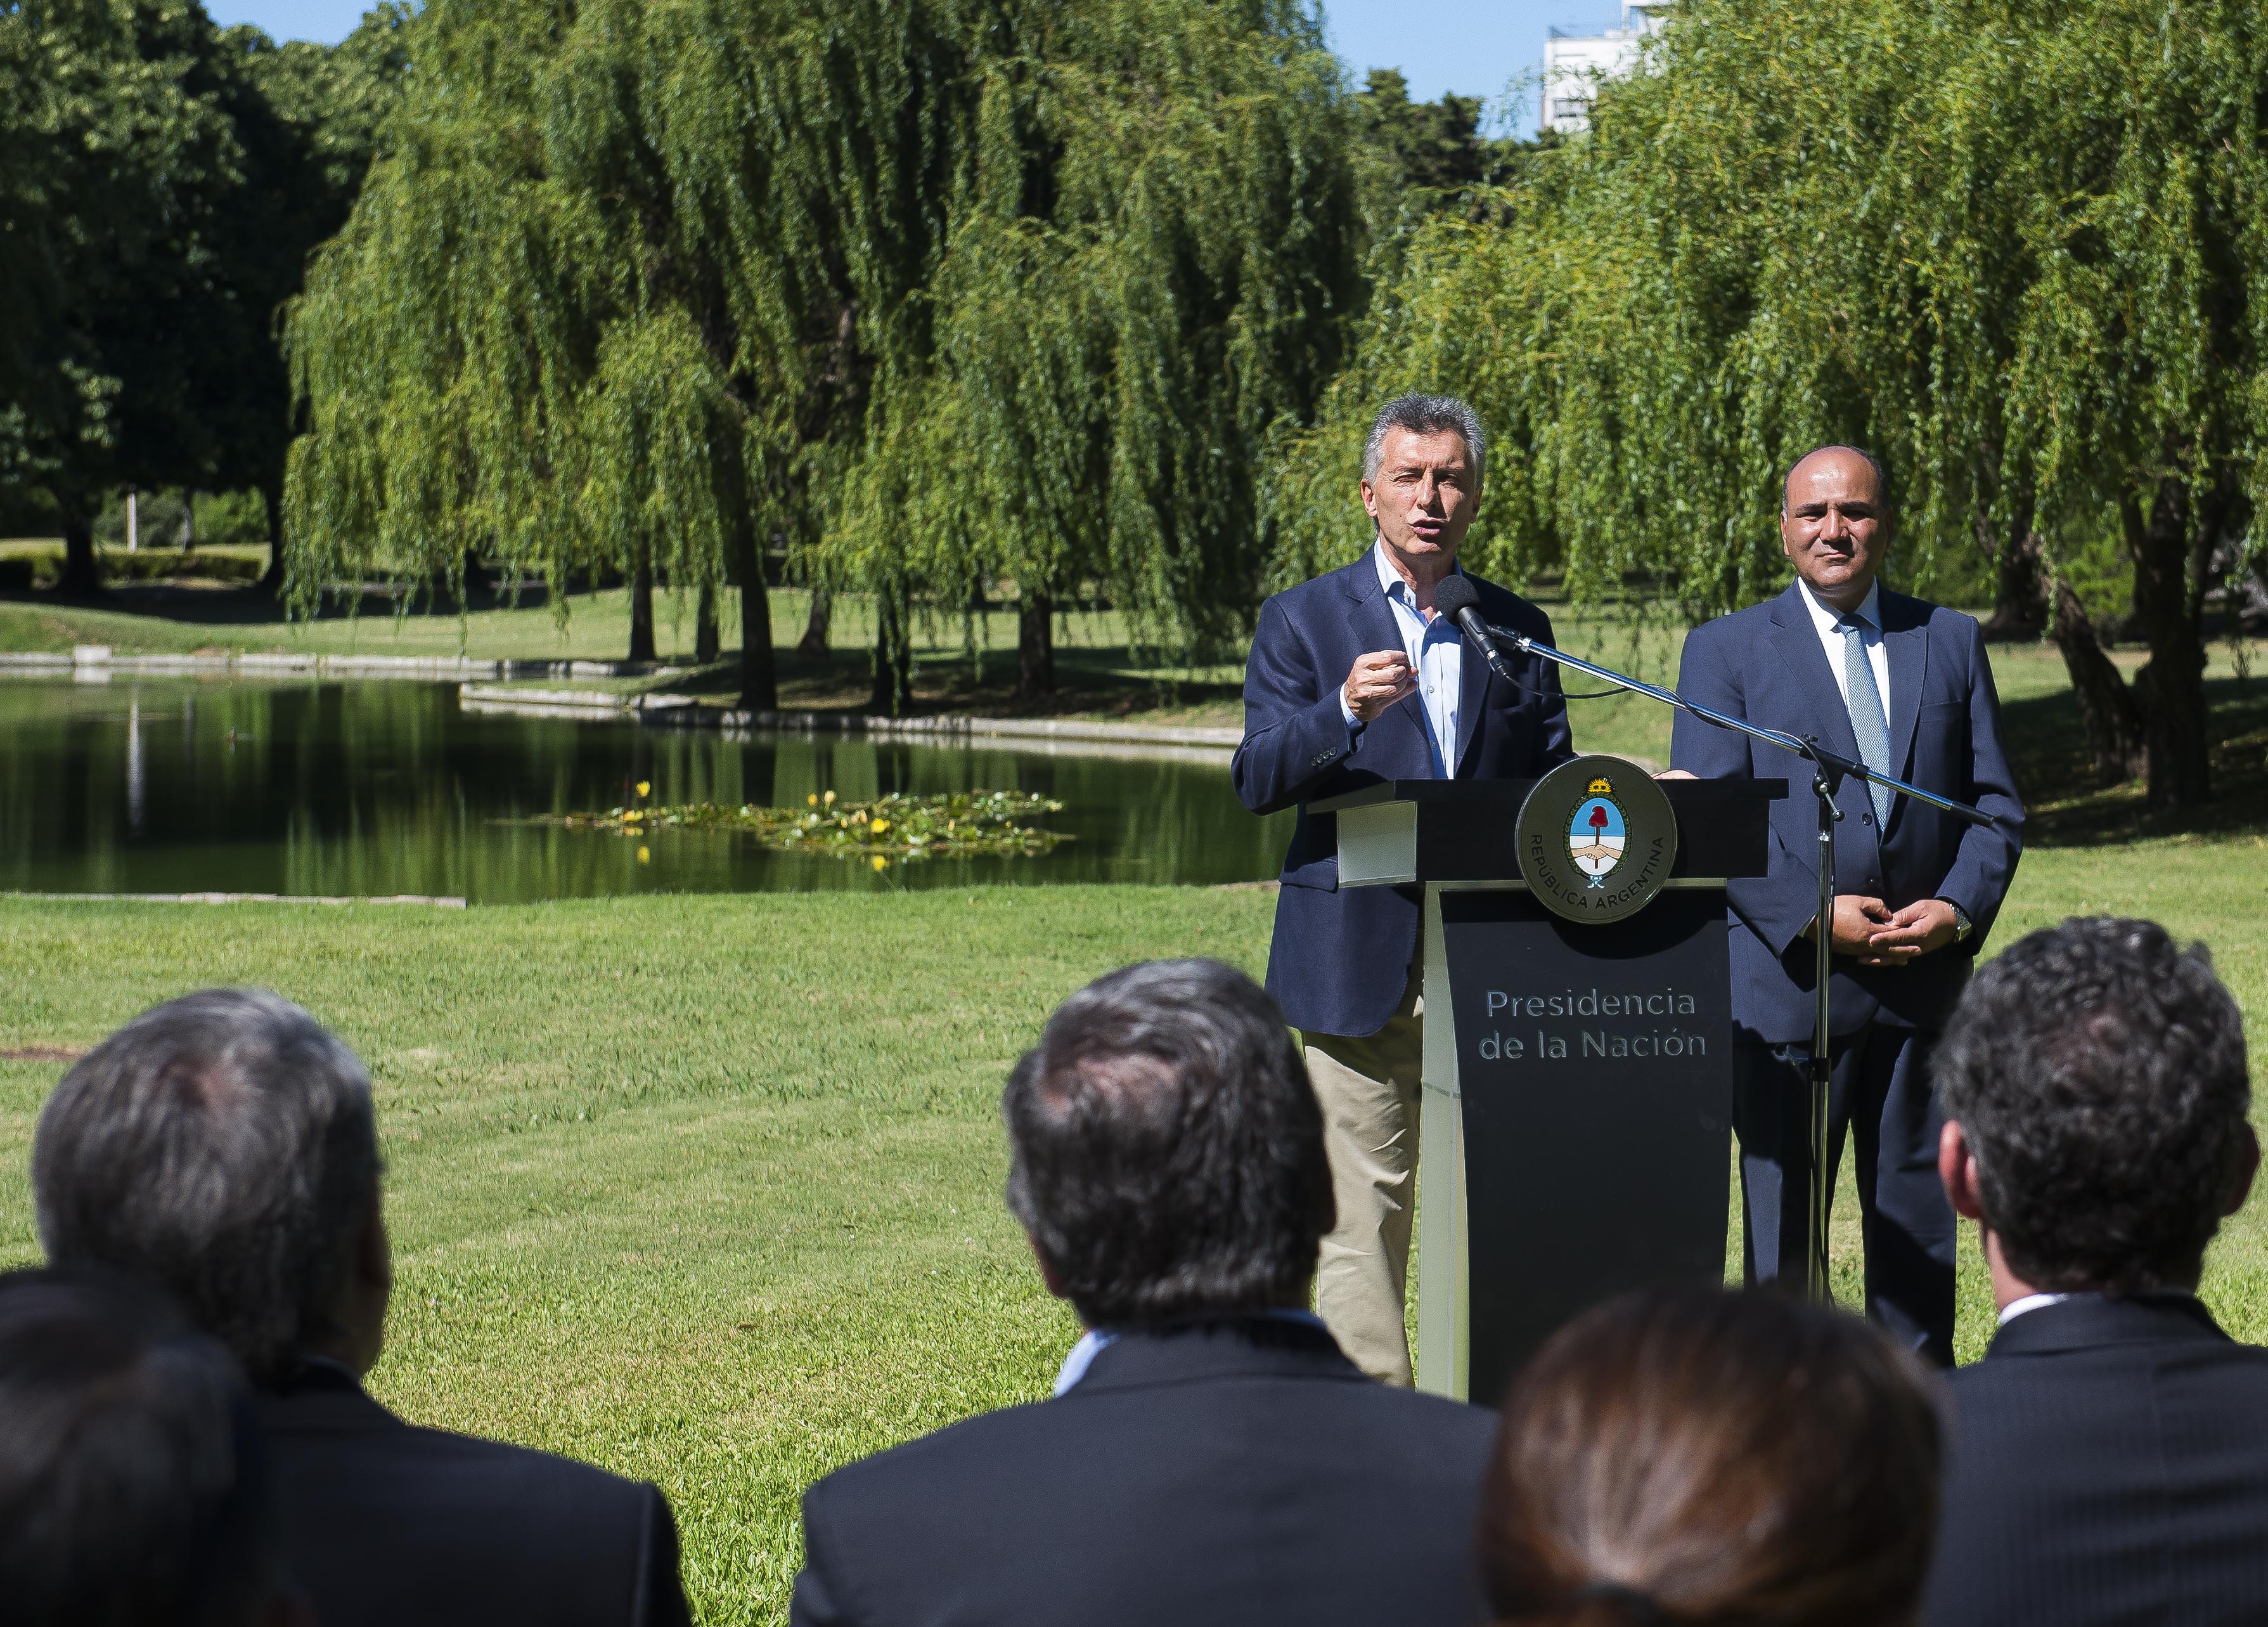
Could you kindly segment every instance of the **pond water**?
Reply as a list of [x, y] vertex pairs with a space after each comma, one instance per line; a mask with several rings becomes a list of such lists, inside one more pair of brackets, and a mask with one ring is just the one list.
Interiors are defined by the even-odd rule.
[[[735, 739], [711, 731], [466, 712], [453, 685], [389, 681], [147, 680], [120, 675], [102, 684], [50, 678], [0, 681], [0, 890], [71, 892], [256, 891], [307, 895], [441, 894], [488, 904], [652, 891], [870, 890], [992, 883], [1221, 884], [1272, 877], [1289, 835], [1289, 815], [1255, 819], [1233, 797], [1224, 753], [1165, 760], [802, 735]], [[618, 807], [640, 780], [652, 782], [652, 802], [795, 806], [831, 788], [843, 798], [984, 788], [1029, 790], [1066, 804], [1048, 824], [1074, 838], [1045, 855], [934, 860], [874, 871], [865, 859], [767, 852], [740, 833], [660, 831], [644, 839], [526, 822], [534, 816]]]

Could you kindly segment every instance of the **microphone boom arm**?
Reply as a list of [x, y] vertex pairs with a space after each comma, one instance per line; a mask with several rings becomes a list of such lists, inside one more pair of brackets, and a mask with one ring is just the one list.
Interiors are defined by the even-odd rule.
[[1815, 738], [1760, 727], [1690, 701], [1675, 692], [1557, 650], [1514, 630], [1490, 625], [1485, 628], [1491, 643], [1503, 642], [1526, 654], [1565, 666], [1660, 701], [1715, 727], [1734, 730], [1811, 761], [1829, 779], [1830, 791], [1845, 777], [1881, 785], [1984, 827], [1996, 824], [1995, 817], [1970, 805], [1869, 769], [1862, 763], [1825, 750]]

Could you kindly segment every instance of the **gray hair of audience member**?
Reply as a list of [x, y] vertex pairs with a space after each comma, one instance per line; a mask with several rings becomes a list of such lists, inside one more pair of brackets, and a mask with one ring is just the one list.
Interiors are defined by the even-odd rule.
[[1306, 1305], [1321, 1243], [1336, 1214], [1320, 1110], [1300, 1053], [1274, 1001], [1242, 973], [1210, 959], [1138, 964], [1106, 975], [1062, 1002], [1007, 1081], [1002, 1105], [1011, 1157], [1006, 1202], [1026, 1228], [1059, 1290], [1091, 1327], [1150, 1326]]
[[351, 1268], [352, 1250], [375, 1202], [380, 1170], [370, 1080], [356, 1056], [301, 1008], [264, 989], [214, 989], [190, 995], [142, 1013], [72, 1067], [42, 1109], [35, 1135], [32, 1175], [38, 1228], [51, 1260], [59, 1265], [102, 1267], [153, 1282], [173, 1295], [198, 1326], [230, 1346], [256, 1382], [271, 1382], [289, 1370], [298, 1350], [332, 1332], [331, 1316]]
[[195, 1335], [141, 1285], [49, 1271], [20, 1271], [0, 1276], [0, 1616], [11, 1622], [94, 1627], [239, 1627], [276, 1593], [263, 1444], [238, 1366], [217, 1342]]
[[1423, 435], [1454, 431], [1463, 439], [1471, 464], [1476, 490], [1484, 483], [1487, 439], [1476, 411], [1463, 400], [1451, 396], [1415, 393], [1403, 395], [1387, 403], [1375, 416], [1365, 444], [1362, 461], [1362, 479], [1375, 483], [1381, 468], [1386, 438], [1395, 428]]
[[2251, 1169], [2250, 1095], [2242, 1015], [2201, 944], [2182, 950], [2162, 927], [2145, 920], [2078, 917], [2024, 937], [1981, 969], [1964, 993], [1933, 1056], [1933, 1073], [1948, 1118], [1958, 1121], [1976, 1165], [1982, 1207], [2012, 1271], [2039, 1290], [2126, 1292], [2196, 1283], [2205, 1249]]
[[1589, 1311], [1554, 1335], [1521, 1373], [1507, 1401], [1482, 1489], [1476, 1551], [1485, 1594], [1498, 1621], [1559, 1627], [1638, 1627], [1672, 1623], [1699, 1627], [1906, 1627], [1916, 1620], [1938, 1520], [1942, 1446], [1934, 1383], [1915, 1358], [1863, 1321], [1774, 1290], [1733, 1291], [1698, 1283], [1639, 1291]]

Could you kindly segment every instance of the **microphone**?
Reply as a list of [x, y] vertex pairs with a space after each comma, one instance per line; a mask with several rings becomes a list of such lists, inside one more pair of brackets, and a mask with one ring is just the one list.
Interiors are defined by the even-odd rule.
[[1438, 614], [1449, 618], [1460, 630], [1468, 644], [1484, 655], [1491, 670], [1509, 684], [1518, 682], [1477, 609], [1477, 595], [1467, 578], [1454, 573], [1441, 581], [1434, 589], [1434, 606]]

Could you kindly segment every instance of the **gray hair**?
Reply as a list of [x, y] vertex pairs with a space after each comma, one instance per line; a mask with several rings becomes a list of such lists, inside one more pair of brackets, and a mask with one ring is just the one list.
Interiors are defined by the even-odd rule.
[[1362, 479], [1374, 483], [1380, 469], [1384, 442], [1388, 432], [1396, 428], [1424, 435], [1453, 430], [1462, 437], [1472, 462], [1474, 484], [1476, 488], [1484, 482], [1487, 440], [1476, 411], [1463, 400], [1451, 396], [1413, 393], [1401, 396], [1387, 403], [1377, 413], [1366, 441], [1362, 463]]
[[1089, 1327], [1146, 1326], [1303, 1305], [1336, 1210], [1321, 1112], [1300, 1054], [1273, 999], [1243, 973], [1214, 960], [1190, 959], [1137, 965], [1108, 974], [1067, 999], [1049, 1019], [1037, 1046], [1016, 1064], [1003, 1095], [1003, 1114], [1011, 1156], [1007, 1202]]
[[356, 1056], [301, 1008], [264, 989], [210, 989], [147, 1010], [101, 1043], [67, 1074], [40, 1113], [31, 1171], [38, 1231], [54, 1264], [116, 1270], [168, 1290], [198, 1326], [230, 1347], [256, 1381], [279, 1378], [303, 1346], [333, 1330], [328, 1317], [350, 1268], [350, 1248], [375, 1194], [380, 1170], [370, 1079]]

